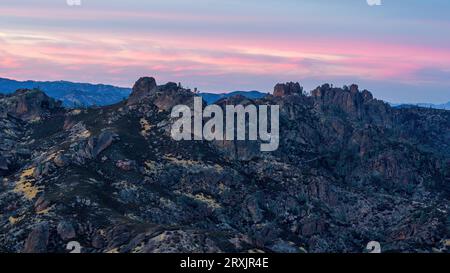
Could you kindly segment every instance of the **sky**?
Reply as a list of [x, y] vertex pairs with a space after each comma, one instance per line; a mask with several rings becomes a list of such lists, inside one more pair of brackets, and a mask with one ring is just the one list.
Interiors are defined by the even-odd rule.
[[381, 6], [369, 6], [366, 0], [159, 0], [81, 0], [81, 5], [67, 5], [78, 0], [0, 0], [0, 77], [22, 80], [66, 80], [80, 82], [102, 83], [130, 87], [140, 76], [154, 76], [160, 85], [168, 81], [181, 82], [185, 87], [196, 88], [203, 92], [227, 92], [237, 90], [256, 90], [270, 93], [277, 82], [299, 81], [308, 91], [324, 83], [331, 83], [337, 86], [356, 83], [363, 89], [368, 89], [378, 98], [395, 103], [412, 103], [421, 102], [442, 103], [450, 100], [450, 0], [381, 0]]

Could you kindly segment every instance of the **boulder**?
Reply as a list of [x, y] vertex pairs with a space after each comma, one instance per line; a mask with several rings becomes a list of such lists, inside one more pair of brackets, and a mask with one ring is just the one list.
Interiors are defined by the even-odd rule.
[[108, 131], [104, 131], [97, 137], [90, 137], [83, 152], [87, 157], [91, 158], [95, 158], [101, 153], [109, 147], [118, 137], [118, 135], [112, 132]]
[[69, 164], [69, 160], [65, 155], [61, 154], [60, 154], [56, 156], [53, 161], [54, 161], [55, 165], [57, 165], [59, 167], [63, 167]]
[[58, 224], [57, 228], [57, 232], [58, 234], [62, 239], [67, 241], [76, 237], [76, 232], [73, 226], [70, 222], [66, 221], [62, 221]]
[[47, 252], [47, 248], [49, 237], [49, 228], [48, 223], [44, 222], [39, 224], [35, 226], [29, 234], [25, 242], [25, 244], [23, 252], [26, 253], [45, 253]]

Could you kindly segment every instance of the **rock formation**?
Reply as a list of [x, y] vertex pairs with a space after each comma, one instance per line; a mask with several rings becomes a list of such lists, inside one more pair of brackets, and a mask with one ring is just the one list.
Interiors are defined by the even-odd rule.
[[128, 105], [132, 105], [138, 103], [143, 99], [148, 97], [155, 93], [157, 87], [156, 80], [152, 77], [141, 77], [135, 84], [132, 90], [132, 92], [127, 102]]
[[300, 96], [303, 92], [303, 89], [298, 82], [294, 83], [295, 82], [291, 82], [283, 84], [278, 84], [275, 86], [273, 95], [276, 97], [282, 97], [291, 95], [296, 94], [300, 94]]
[[66, 252], [67, 240], [80, 241], [83, 252], [311, 252], [364, 252], [367, 242], [375, 240], [381, 243], [384, 251], [401, 252], [447, 252], [450, 181], [450, 111], [423, 108], [405, 109], [392, 108], [355, 85], [346, 88], [335, 88], [326, 84], [305, 95], [299, 83], [277, 84], [273, 96], [252, 100], [241, 97], [228, 98], [217, 103], [221, 105], [231, 103], [280, 104], [280, 148], [274, 152], [261, 154], [252, 142], [220, 143], [201, 141], [174, 141], [170, 135], [170, 108], [177, 104], [189, 104], [195, 94], [173, 83], [158, 86], [153, 78], [147, 77], [137, 81], [129, 100], [111, 106], [83, 109], [61, 109], [58, 104], [38, 91], [22, 91], [0, 98], [0, 180], [0, 250], [6, 252]]

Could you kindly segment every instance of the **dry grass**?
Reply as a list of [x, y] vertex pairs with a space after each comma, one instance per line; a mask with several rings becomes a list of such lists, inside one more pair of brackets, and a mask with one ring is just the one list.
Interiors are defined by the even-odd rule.
[[25, 198], [29, 200], [33, 200], [37, 195], [38, 193], [42, 191], [42, 188], [34, 186], [35, 179], [33, 178], [33, 174], [35, 170], [35, 167], [24, 170], [19, 177], [19, 181], [16, 182], [16, 185], [14, 189], [14, 192], [22, 194]]

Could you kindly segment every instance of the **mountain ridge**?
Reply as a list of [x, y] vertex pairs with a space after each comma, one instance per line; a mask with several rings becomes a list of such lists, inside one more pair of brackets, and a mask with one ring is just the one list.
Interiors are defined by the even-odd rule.
[[[39, 89], [43, 91], [49, 96], [62, 101], [64, 106], [73, 108], [80, 107], [103, 106], [111, 105], [127, 99], [133, 89], [106, 84], [97, 84], [77, 82], [73, 82], [64, 80], [56, 81], [32, 81], [34, 80], [19, 81], [0, 77], [0, 94], [9, 94], [21, 89]], [[237, 95], [242, 95], [250, 99], [261, 99], [269, 93], [255, 90], [248, 91], [233, 91], [220, 93], [210, 92], [202, 92], [198, 94], [209, 104], [215, 103], [221, 99], [228, 98]], [[450, 110], [450, 100], [449, 102], [440, 104], [424, 103], [389, 103], [394, 107], [417, 107]]]
[[[78, 82], [74, 82], [62, 80], [58, 81], [34, 81], [32, 80], [20, 81], [4, 78], [0, 78], [0, 93], [7, 94], [13, 93], [17, 90], [22, 89], [39, 89], [45, 92], [49, 96], [62, 101], [64, 106], [74, 108], [79, 107], [102, 106], [111, 105], [119, 102], [127, 98], [131, 93], [131, 88], [119, 87], [113, 85], [103, 84], [95, 84]], [[251, 98], [261, 98], [267, 94], [254, 90], [251, 91], [234, 91], [227, 93], [220, 93], [202, 92], [200, 94], [205, 100], [209, 104], [213, 103], [224, 97], [228, 97], [239, 94]]]
[[266, 93], [259, 91], [255, 90], [252, 90], [248, 91], [234, 91], [227, 93], [216, 93], [202, 92], [198, 94], [205, 100], [207, 104], [212, 104], [222, 99], [227, 98], [234, 96], [241, 95], [247, 98], [252, 99], [259, 99], [264, 97], [268, 95], [268, 93]]
[[118, 102], [127, 98], [131, 92], [130, 88], [117, 87], [112, 85], [83, 83], [73, 82], [61, 80], [62, 81], [34, 81], [30, 80], [26, 81], [18, 81], [4, 78], [0, 78], [0, 93], [10, 94], [20, 89], [39, 89], [43, 91], [49, 96], [62, 101], [64, 106], [71, 107], [102, 106], [113, 104]]
[[280, 147], [272, 153], [260, 153], [258, 141], [174, 141], [170, 135], [171, 124], [170, 109], [177, 104], [191, 105], [196, 94], [173, 83], [158, 85], [154, 78], [144, 77], [137, 81], [129, 99], [110, 106], [74, 109], [61, 108], [53, 99], [36, 90], [23, 90], [0, 98], [0, 175], [3, 182], [0, 186], [0, 249], [5, 252], [65, 252], [67, 242], [78, 241], [87, 253], [118, 252], [239, 252], [279, 252], [286, 253], [309, 252], [364, 252], [368, 241], [380, 241], [384, 252], [445, 252], [447, 244], [450, 182], [450, 112], [426, 108], [396, 109], [355, 85], [343, 89], [324, 84], [306, 95], [298, 83], [277, 84], [272, 95], [253, 100], [240, 96], [220, 100], [220, 107], [230, 104], [280, 105]]

